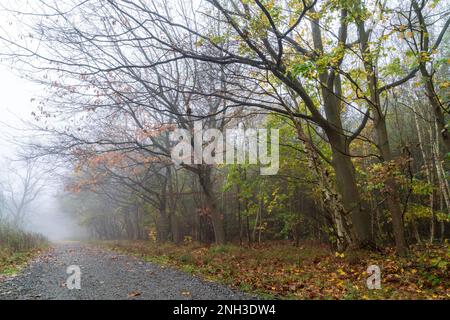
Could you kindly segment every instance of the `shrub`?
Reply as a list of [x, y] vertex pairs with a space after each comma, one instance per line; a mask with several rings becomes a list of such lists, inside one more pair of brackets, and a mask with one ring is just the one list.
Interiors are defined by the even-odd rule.
[[0, 224], [0, 250], [7, 250], [13, 252], [18, 252], [27, 251], [40, 246], [44, 245], [47, 241], [45, 237], [39, 234], [31, 232], [24, 231], [6, 224]]

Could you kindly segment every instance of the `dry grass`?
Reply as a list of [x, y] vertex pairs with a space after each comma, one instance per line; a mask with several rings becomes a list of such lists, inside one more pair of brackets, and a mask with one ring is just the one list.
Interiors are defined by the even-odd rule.
[[15, 273], [34, 256], [40, 253], [40, 249], [41, 249], [47, 246], [47, 240], [42, 236], [38, 234], [23, 231], [16, 228], [13, 228], [7, 225], [0, 225], [0, 275], [10, 275]]

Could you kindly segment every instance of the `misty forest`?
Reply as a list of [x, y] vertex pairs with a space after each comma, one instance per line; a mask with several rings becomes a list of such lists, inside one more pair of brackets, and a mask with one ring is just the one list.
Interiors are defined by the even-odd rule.
[[[450, 299], [450, 1], [444, 0], [62, 0], [19, 0], [0, 3], [0, 59], [3, 88], [14, 79], [32, 89], [17, 88], [0, 91], [18, 98], [0, 102], [0, 299], [36, 298], [145, 299], [164, 298], [222, 299], [257, 297], [283, 299]], [[76, 294], [64, 287], [65, 267], [75, 264], [103, 284], [96, 287], [85, 280]], [[153, 277], [181, 280], [170, 288], [145, 289], [142, 284], [152, 279], [141, 263], [156, 267]], [[24, 272], [31, 260], [40, 266], [32, 270], [50, 279], [45, 285], [28, 279]], [[381, 269], [381, 286], [372, 289], [367, 282], [370, 266]], [[111, 281], [124, 281], [124, 292], [108, 287]], [[111, 277], [121, 265], [121, 280]], [[130, 273], [139, 274], [140, 279], [127, 278]], [[207, 152], [213, 161], [201, 161]], [[187, 283], [193, 275], [199, 282]], [[251, 138], [258, 131], [259, 141]]]

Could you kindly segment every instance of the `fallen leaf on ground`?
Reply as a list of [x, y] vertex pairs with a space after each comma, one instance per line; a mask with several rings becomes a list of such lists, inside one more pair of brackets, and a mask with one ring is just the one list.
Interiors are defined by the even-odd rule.
[[138, 291], [134, 291], [132, 292], [131, 292], [128, 294], [128, 298], [136, 297], [141, 295], [142, 293]]

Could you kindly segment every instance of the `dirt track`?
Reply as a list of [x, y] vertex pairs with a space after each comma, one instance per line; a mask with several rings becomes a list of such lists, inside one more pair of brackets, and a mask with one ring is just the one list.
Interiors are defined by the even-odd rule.
[[[51, 249], [40, 256], [15, 277], [8, 278], [0, 282], [0, 299], [244, 299], [249, 297], [222, 285], [204, 281], [179, 271], [145, 262], [130, 256], [118, 254], [81, 243], [57, 244]], [[79, 266], [81, 271], [81, 289], [69, 289], [66, 282], [70, 275], [66, 273], [67, 267], [73, 265]]]

